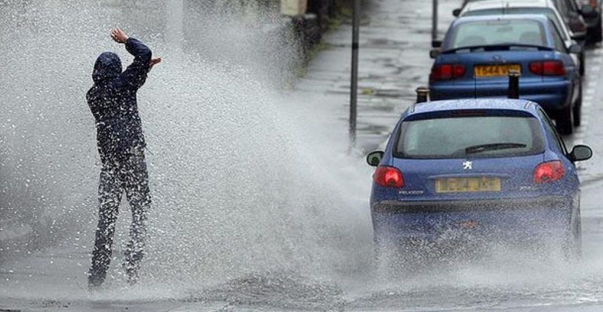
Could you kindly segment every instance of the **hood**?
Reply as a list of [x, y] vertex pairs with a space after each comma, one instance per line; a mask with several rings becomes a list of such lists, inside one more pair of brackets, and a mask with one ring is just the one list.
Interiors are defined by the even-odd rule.
[[94, 68], [93, 76], [93, 80], [95, 84], [99, 83], [103, 81], [109, 80], [114, 78], [121, 74], [122, 70], [121, 60], [117, 54], [110, 52], [103, 52], [97, 59]]

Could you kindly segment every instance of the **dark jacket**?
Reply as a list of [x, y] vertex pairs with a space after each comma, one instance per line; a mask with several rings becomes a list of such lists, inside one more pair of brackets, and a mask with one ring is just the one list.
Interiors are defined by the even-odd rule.
[[142, 130], [141, 120], [139, 116], [136, 97], [137, 91], [145, 82], [151, 66], [152, 53], [150, 49], [137, 39], [129, 38], [126, 43], [126, 50], [135, 57], [133, 63], [122, 72], [121, 60], [115, 53], [107, 52], [100, 55], [95, 63], [93, 75], [94, 85], [87, 93], [87, 102], [96, 120], [98, 149], [103, 163], [108, 159], [131, 153], [136, 149], [143, 149], [146, 145]]

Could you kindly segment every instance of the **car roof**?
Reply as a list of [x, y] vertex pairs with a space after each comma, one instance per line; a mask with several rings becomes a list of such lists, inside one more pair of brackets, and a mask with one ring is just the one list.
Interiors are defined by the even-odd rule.
[[469, 12], [476, 11], [497, 9], [506, 8], [512, 9], [513, 8], [532, 8], [530, 9], [539, 8], [544, 10], [548, 9], [552, 11], [557, 18], [553, 22], [560, 32], [562, 32], [565, 40], [571, 38], [571, 31], [569, 30], [557, 8], [552, 0], [481, 0], [483, 1], [472, 2], [465, 7], [459, 15], [462, 16]]
[[479, 10], [499, 8], [503, 7], [516, 8], [540, 7], [543, 8], [555, 8], [554, 3], [550, 0], [485, 0], [483, 1], [478, 1], [469, 3], [464, 9], [463, 12], [475, 10]]
[[512, 111], [525, 112], [530, 114], [536, 116], [537, 104], [528, 100], [518, 99], [492, 98], [482, 98], [480, 99], [468, 99], [446, 100], [418, 103], [409, 111], [409, 115], [421, 114], [425, 113], [446, 111], [489, 110]]
[[547, 17], [543, 15], [539, 14], [511, 14], [507, 15], [491, 15], [475, 16], [461, 17], [455, 20], [452, 24], [456, 25], [467, 22], [478, 21], [506, 20], [530, 20], [537, 21], [541, 23], [546, 25], [549, 21]]

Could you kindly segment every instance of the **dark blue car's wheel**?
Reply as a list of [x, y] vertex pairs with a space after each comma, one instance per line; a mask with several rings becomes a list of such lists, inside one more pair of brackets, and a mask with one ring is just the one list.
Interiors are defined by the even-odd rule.
[[579, 95], [577, 101], [574, 105], [573, 112], [573, 123], [575, 127], [580, 127], [581, 125], [582, 104], [583, 92], [582, 87], [582, 83], [580, 83], [579, 91]]
[[563, 135], [569, 135], [573, 133], [574, 124], [573, 117], [573, 110], [572, 106], [569, 106], [560, 111], [556, 117], [556, 122], [559, 133]]
[[593, 29], [590, 40], [595, 43], [603, 41], [603, 27], [602, 20], [603, 18], [600, 17], [598, 22], [594, 28]]
[[579, 73], [580, 71], [580, 76], [582, 76], [582, 78], [585, 74], [585, 70], [586, 66], [585, 61], [586, 63], [585, 54], [584, 52], [583, 52], [579, 54], [580, 66]]
[[410, 242], [398, 241], [394, 242], [387, 240], [375, 240], [374, 246], [375, 256], [375, 266], [380, 276], [387, 279], [401, 277], [411, 271], [417, 263], [416, 255], [413, 251], [413, 246]]
[[578, 213], [575, 228], [569, 233], [568, 233], [563, 243], [563, 254], [566, 261], [571, 262], [576, 262], [582, 260], [582, 239], [581, 220], [580, 213]]

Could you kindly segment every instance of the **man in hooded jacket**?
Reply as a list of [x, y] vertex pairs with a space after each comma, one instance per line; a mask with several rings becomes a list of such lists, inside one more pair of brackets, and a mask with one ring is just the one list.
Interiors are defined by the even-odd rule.
[[122, 195], [125, 192], [132, 211], [131, 239], [127, 246], [124, 265], [130, 283], [136, 283], [145, 244], [147, 214], [151, 203], [144, 149], [146, 145], [137, 106], [137, 91], [145, 83], [148, 73], [153, 66], [161, 61], [161, 59], [152, 59], [152, 51], [137, 39], [130, 38], [121, 30], [117, 28], [111, 31], [111, 36], [117, 43], [125, 44], [126, 50], [134, 56], [134, 62], [123, 72], [120, 58], [115, 53], [109, 52], [102, 53], [96, 61], [93, 73], [94, 86], [87, 92], [87, 101], [96, 121], [97, 133], [97, 144], [102, 164], [99, 186], [99, 220], [88, 279], [89, 287], [93, 288], [99, 286], [104, 282], [111, 260], [113, 239], [118, 210]]

